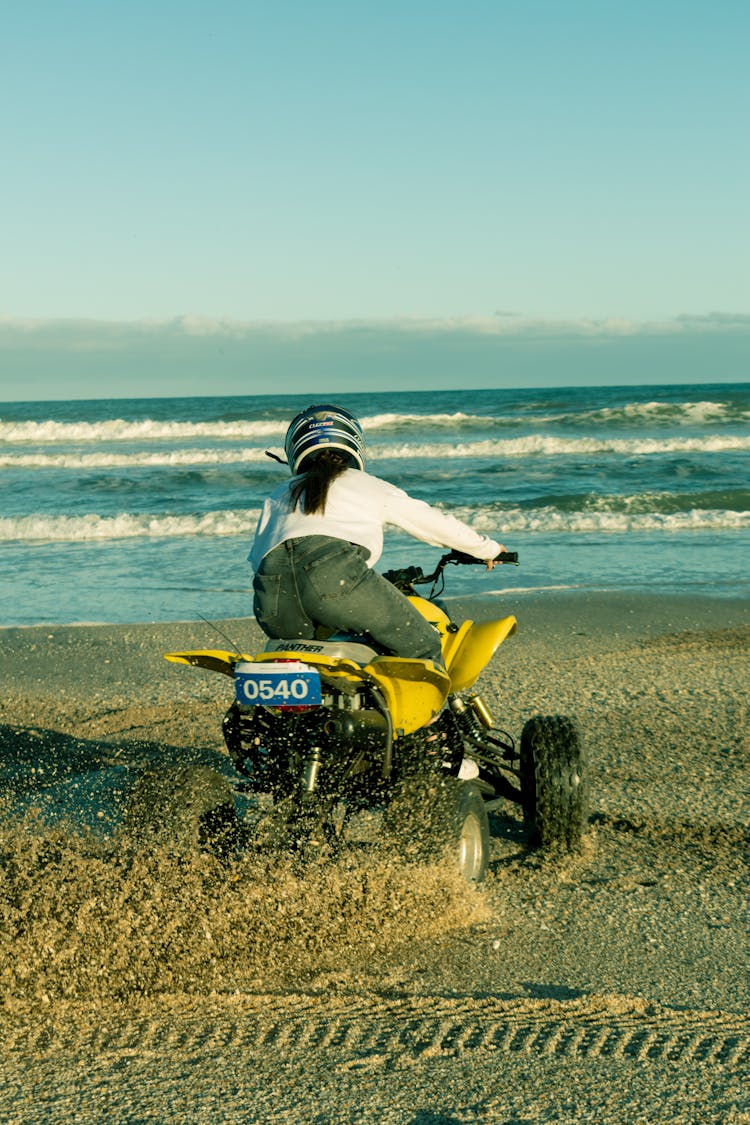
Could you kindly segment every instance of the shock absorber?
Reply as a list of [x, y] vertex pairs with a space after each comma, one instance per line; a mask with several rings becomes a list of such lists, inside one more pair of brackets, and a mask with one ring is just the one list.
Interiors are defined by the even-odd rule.
[[316, 789], [319, 775], [322, 763], [322, 755], [320, 746], [313, 746], [304, 761], [301, 782], [301, 787], [303, 796], [312, 794]]
[[469, 697], [469, 705], [483, 727], [488, 730], [492, 729], [493, 725], [492, 717], [485, 703], [479, 695], [474, 694]]
[[469, 697], [468, 702], [461, 696], [457, 694], [449, 696], [449, 704], [452, 710], [469, 734], [476, 738], [481, 738], [485, 731], [492, 728], [492, 718], [485, 704], [477, 694]]

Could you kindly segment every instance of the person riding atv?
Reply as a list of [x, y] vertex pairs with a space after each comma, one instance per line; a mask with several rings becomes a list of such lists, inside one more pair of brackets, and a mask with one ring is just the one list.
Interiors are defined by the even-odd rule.
[[359, 420], [345, 408], [330, 403], [308, 406], [291, 421], [286, 434], [285, 451], [292, 477], [277, 488], [264, 502], [249, 559], [254, 568], [254, 615], [268, 637], [313, 639], [323, 631], [345, 631], [368, 636], [380, 651], [442, 664], [440, 636], [400, 591], [373, 569], [383, 550], [383, 530], [386, 524], [394, 525], [429, 545], [453, 549], [485, 562], [490, 570], [505, 550], [503, 545], [390, 483], [366, 472], [364, 435]]
[[[534, 716], [525, 723], [519, 742], [497, 727], [474, 685], [504, 640], [517, 632], [515, 616], [488, 621], [454, 620], [440, 598], [447, 565], [518, 563], [517, 553], [366, 472], [363, 433], [353, 414], [326, 403], [303, 411], [290, 423], [285, 448], [293, 476], [265, 502], [249, 559], [255, 567], [254, 600], [256, 619], [269, 639], [261, 652], [194, 650], [164, 654], [169, 661], [223, 674], [234, 682], [234, 700], [223, 718], [222, 730], [234, 777], [214, 770], [164, 767], [144, 776], [131, 797], [129, 822], [139, 834], [152, 832], [230, 856], [239, 848], [272, 846], [308, 859], [347, 845], [348, 829], [360, 814], [381, 816], [380, 840], [402, 857], [437, 858], [449, 852], [469, 883], [483, 880], [490, 860], [489, 813], [509, 803], [521, 806], [532, 845], [577, 850], [588, 817], [588, 763], [574, 723], [565, 716]], [[428, 544], [451, 547], [429, 575], [416, 565], [378, 576], [371, 566], [380, 557], [384, 524], [392, 522]], [[431, 585], [425, 597], [415, 587]]]

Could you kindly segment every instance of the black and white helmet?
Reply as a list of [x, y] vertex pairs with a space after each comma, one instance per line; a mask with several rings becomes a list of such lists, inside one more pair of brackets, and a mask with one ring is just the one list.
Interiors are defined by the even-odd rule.
[[296, 416], [289, 425], [285, 440], [285, 449], [287, 460], [293, 475], [297, 474], [306, 458], [325, 449], [339, 449], [351, 458], [352, 466], [363, 471], [365, 464], [365, 448], [363, 431], [359, 421], [347, 409], [331, 404], [311, 405]]

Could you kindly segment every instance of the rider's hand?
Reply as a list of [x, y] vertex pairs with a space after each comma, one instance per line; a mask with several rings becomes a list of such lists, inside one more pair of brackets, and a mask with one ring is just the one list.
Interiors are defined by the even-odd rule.
[[[502, 565], [502, 563], [498, 563], [495, 559], [489, 559], [486, 563], [486, 568], [489, 572], [497, 565]], [[498, 554], [506, 552], [506, 547], [500, 543]]]

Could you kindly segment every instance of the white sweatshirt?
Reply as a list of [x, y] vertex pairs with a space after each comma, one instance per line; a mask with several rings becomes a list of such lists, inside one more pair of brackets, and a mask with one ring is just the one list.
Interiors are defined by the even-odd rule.
[[461, 521], [409, 495], [397, 486], [357, 469], [347, 469], [330, 484], [324, 514], [307, 515], [298, 508], [289, 512], [290, 489], [296, 478], [292, 478], [276, 489], [265, 501], [248, 559], [256, 570], [266, 553], [288, 539], [312, 535], [323, 535], [362, 545], [369, 551], [368, 565], [372, 567], [380, 558], [383, 547], [383, 529], [386, 524], [394, 525], [429, 545], [454, 549], [484, 560], [493, 559], [501, 549], [500, 544], [477, 532]]

